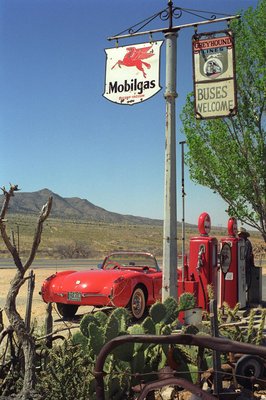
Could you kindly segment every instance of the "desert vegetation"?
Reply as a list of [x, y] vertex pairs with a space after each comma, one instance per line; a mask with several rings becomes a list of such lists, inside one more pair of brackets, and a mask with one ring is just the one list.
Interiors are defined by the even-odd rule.
[[[181, 325], [178, 319], [182, 311], [194, 304], [193, 295], [185, 293], [177, 301], [170, 297], [163, 303], [154, 303], [145, 318], [137, 324], [132, 324], [131, 314], [125, 308], [117, 308], [110, 313], [101, 311], [84, 315], [73, 331], [70, 320], [65, 325], [69, 327], [63, 335], [56, 331], [52, 341], [47, 341], [44, 326], [32, 326], [32, 332], [36, 345], [36, 384], [34, 394], [25, 398], [34, 400], [47, 399], [97, 399], [95, 370], [97, 359], [104, 345], [108, 345], [111, 340], [135, 338], [139, 334], [144, 338], [150, 335], [167, 336], [169, 343], [148, 343], [143, 339], [136, 342], [125, 342], [110, 351], [104, 364], [104, 387], [106, 400], [136, 399], [143, 385], [153, 381], [166, 379], [170, 376], [182, 377], [188, 382], [202, 387], [204, 381], [210, 389], [213, 384], [214, 373], [213, 366], [213, 354], [211, 348], [191, 345], [192, 336], [204, 341], [204, 337], [211, 342], [212, 330], [210, 315], [205, 312], [203, 322], [196, 325]], [[5, 330], [1, 337], [0, 398], [6, 399], [13, 394], [18, 400], [23, 384], [24, 363], [22, 352], [14, 332]], [[249, 318], [246, 323], [241, 322], [238, 315], [238, 305], [232, 310], [225, 304], [223, 309], [218, 313], [218, 321], [221, 335], [234, 341], [253, 344], [259, 346], [264, 343], [263, 329], [266, 314], [264, 310], [251, 310]], [[221, 359], [221, 369], [226, 377], [225, 381], [237, 388], [238, 384], [232, 374], [239, 356], [223, 352]], [[190, 398], [181, 396], [186, 393], [179, 385], [172, 389], [172, 394], [181, 399]], [[164, 398], [157, 389], [151, 398], [156, 399]], [[182, 343], [170, 343], [175, 336], [180, 338]], [[250, 382], [246, 377], [245, 386]]]
[[[162, 255], [162, 235], [163, 229], [162, 225], [129, 224], [125, 223], [94, 222], [79, 221], [53, 218], [49, 218], [44, 224], [44, 228], [42, 236], [42, 241], [39, 247], [37, 257], [42, 258], [61, 259], [68, 258], [101, 258], [111, 251], [118, 250], [146, 250], [151, 252], [159, 259]], [[31, 239], [34, 233], [34, 226], [37, 216], [17, 214], [10, 214], [6, 223], [7, 227], [7, 231], [14, 239], [22, 257], [25, 257], [31, 245]], [[254, 231], [250, 233], [256, 260], [266, 259], [266, 251], [265, 244], [259, 232]], [[198, 235], [198, 230], [196, 225], [187, 224], [186, 229], [186, 250], [188, 253], [189, 245], [189, 238]], [[227, 234], [227, 227], [212, 227], [211, 235], [219, 239]], [[0, 257], [8, 257], [9, 254], [0, 237]], [[181, 248], [182, 236], [180, 223], [178, 225], [178, 250], [181, 254]]]

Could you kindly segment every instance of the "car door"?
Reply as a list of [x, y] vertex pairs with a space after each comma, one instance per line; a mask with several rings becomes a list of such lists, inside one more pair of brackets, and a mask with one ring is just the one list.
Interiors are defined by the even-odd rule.
[[158, 271], [154, 272], [150, 272], [150, 274], [149, 274], [152, 281], [153, 291], [153, 297], [154, 301], [158, 301], [157, 300], [161, 301], [162, 295], [162, 273], [161, 271]]

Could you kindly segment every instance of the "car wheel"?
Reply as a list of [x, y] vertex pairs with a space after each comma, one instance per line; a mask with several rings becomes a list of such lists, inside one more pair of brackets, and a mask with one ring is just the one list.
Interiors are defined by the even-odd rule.
[[235, 373], [237, 382], [242, 386], [248, 389], [252, 389], [252, 381], [250, 378], [255, 377], [253, 378], [262, 379], [264, 375], [264, 365], [263, 361], [259, 356], [251, 355], [245, 355], [240, 358], [236, 364]]
[[146, 307], [146, 301], [144, 292], [142, 288], [138, 287], [134, 289], [130, 302], [129, 307], [132, 314], [135, 319], [141, 319], [144, 314]]
[[70, 304], [67, 304], [57, 303], [57, 309], [60, 315], [65, 318], [73, 318], [75, 315], [77, 311], [79, 306]]

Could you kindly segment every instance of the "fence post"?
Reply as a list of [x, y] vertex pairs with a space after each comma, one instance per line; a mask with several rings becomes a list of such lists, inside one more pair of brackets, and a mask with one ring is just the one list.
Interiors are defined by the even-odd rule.
[[46, 308], [45, 327], [45, 335], [47, 335], [48, 336], [46, 340], [46, 345], [48, 348], [52, 348], [52, 336], [51, 334], [53, 330], [53, 326], [52, 307], [52, 303], [48, 303]]
[[3, 309], [0, 309], [0, 332], [4, 329], [3, 318]]

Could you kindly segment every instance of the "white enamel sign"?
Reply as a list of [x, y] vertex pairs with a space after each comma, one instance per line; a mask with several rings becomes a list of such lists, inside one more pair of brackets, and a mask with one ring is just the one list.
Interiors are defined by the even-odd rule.
[[232, 116], [236, 114], [237, 110], [234, 59], [234, 44], [232, 35], [230, 31], [223, 31], [221, 32], [212, 32], [193, 36], [193, 53], [194, 75], [194, 87], [195, 109], [196, 118], [200, 119], [222, 117]]
[[113, 102], [125, 105], [131, 105], [145, 101], [153, 96], [161, 90], [160, 81], [160, 51], [163, 41], [158, 41], [154, 42], [144, 43], [108, 49], [105, 49], [106, 55], [106, 69], [104, 97]]

